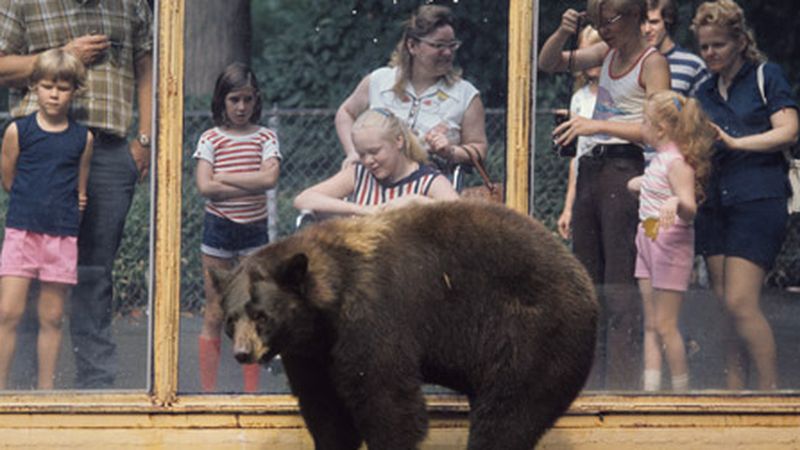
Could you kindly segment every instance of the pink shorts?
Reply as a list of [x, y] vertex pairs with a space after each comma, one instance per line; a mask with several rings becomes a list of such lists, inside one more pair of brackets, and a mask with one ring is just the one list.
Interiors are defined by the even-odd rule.
[[635, 278], [650, 279], [653, 287], [657, 289], [683, 292], [688, 289], [693, 267], [694, 249], [694, 229], [692, 225], [680, 224], [675, 224], [667, 229], [660, 229], [655, 241], [645, 236], [643, 227], [640, 222], [636, 236], [637, 258], [635, 270]]
[[15, 276], [36, 279], [46, 282], [62, 283], [73, 285], [77, 283], [77, 237], [71, 236], [56, 236], [11, 228], [6, 228], [0, 259], [0, 276]]

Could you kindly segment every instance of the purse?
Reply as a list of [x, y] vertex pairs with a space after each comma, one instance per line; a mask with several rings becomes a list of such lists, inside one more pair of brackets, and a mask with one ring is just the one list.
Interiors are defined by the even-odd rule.
[[478, 172], [483, 182], [482, 186], [463, 188], [460, 194], [462, 198], [490, 201], [500, 203], [504, 203], [504, 187], [503, 183], [495, 183], [491, 181], [486, 170], [479, 152], [472, 144], [465, 144], [461, 146], [469, 156], [472, 164]]
[[800, 160], [792, 157], [789, 151], [784, 151], [784, 154], [787, 158], [789, 166], [788, 176], [792, 192], [792, 196], [787, 201], [787, 206], [789, 214], [797, 213], [800, 212]]

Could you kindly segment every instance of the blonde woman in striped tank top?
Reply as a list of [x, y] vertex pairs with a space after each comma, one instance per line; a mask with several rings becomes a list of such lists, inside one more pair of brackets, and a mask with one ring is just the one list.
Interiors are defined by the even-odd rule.
[[644, 333], [644, 363], [643, 386], [646, 391], [660, 390], [662, 349], [671, 373], [671, 388], [676, 391], [688, 390], [689, 376], [683, 339], [678, 326], [679, 311], [691, 276], [694, 253], [694, 230], [692, 222], [697, 210], [697, 199], [703, 197], [703, 184], [709, 173], [711, 147], [716, 134], [697, 101], [671, 91], [663, 91], [649, 96], [645, 107], [642, 131], [645, 142], [656, 149], [656, 154], [642, 176], [631, 179], [627, 185], [631, 191], [640, 195], [639, 217], [641, 221], [636, 236], [637, 257], [635, 275], [638, 280], [643, 303]]
[[447, 178], [437, 169], [427, 164], [427, 155], [409, 128], [388, 109], [377, 108], [368, 110], [359, 115], [352, 128], [351, 134], [358, 160], [355, 164], [347, 164], [335, 175], [301, 192], [294, 200], [294, 207], [300, 210], [313, 211], [315, 215], [363, 215], [372, 214], [383, 209], [394, 208], [414, 203], [424, 203], [436, 200], [452, 200], [460, 198]]

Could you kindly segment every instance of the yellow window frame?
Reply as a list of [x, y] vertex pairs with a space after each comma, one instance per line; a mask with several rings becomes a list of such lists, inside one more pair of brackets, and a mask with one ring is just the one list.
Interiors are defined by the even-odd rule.
[[[152, 312], [152, 375], [148, 390], [131, 392], [59, 392], [55, 394], [16, 393], [0, 396], [0, 430], [6, 438], [19, 443], [45, 442], [47, 438], [19, 430], [79, 429], [86, 430], [123, 428], [141, 430], [217, 428], [280, 429], [303, 430], [295, 399], [288, 395], [186, 395], [177, 393], [180, 288], [181, 200], [181, 170], [183, 129], [184, 27], [185, 0], [163, 0], [158, 2], [157, 150], [154, 290]], [[674, 430], [767, 427], [772, 430], [762, 440], [795, 432], [800, 423], [800, 395], [796, 392], [779, 392], [771, 395], [713, 392], [697, 395], [646, 396], [635, 393], [584, 395], [575, 402], [568, 415], [559, 422], [558, 429], [580, 433], [595, 429], [638, 429], [643, 422], [652, 427]], [[535, 78], [534, 55], [537, 0], [510, 0], [508, 74], [506, 201], [509, 206], [526, 214], [530, 211], [532, 162], [533, 92]], [[465, 401], [453, 396], [428, 396], [434, 426], [466, 430], [468, 406]]]

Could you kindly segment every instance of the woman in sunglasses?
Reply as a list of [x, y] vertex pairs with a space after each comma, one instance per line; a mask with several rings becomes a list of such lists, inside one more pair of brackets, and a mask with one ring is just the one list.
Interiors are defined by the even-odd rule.
[[[559, 27], [545, 42], [539, 56], [539, 68], [545, 72], [580, 71], [601, 65], [596, 104], [591, 118], [573, 117], [553, 130], [554, 138], [559, 145], [567, 145], [579, 136], [586, 136], [584, 154], [578, 154], [576, 192], [571, 218], [574, 253], [586, 267], [600, 291], [607, 318], [603, 342], [605, 349], [605, 373], [596, 373], [597, 377], [606, 377], [605, 389], [636, 389], [640, 382], [641, 308], [634, 273], [636, 251], [634, 242], [638, 220], [636, 199], [627, 193], [626, 184], [628, 180], [643, 173], [644, 161], [641, 126], [645, 99], [648, 94], [670, 88], [670, 76], [666, 59], [654, 48], [648, 45], [640, 29], [647, 16], [646, 0], [589, 0], [588, 14], [570, 9], [563, 13]], [[564, 46], [579, 29], [579, 22], [588, 18], [596, 26], [603, 41], [574, 51], [565, 51]]]
[[470, 161], [470, 150], [484, 160], [487, 150], [484, 108], [477, 89], [460, 76], [460, 70], [454, 66], [455, 53], [462, 43], [455, 37], [453, 14], [449, 8], [437, 5], [422, 5], [406, 23], [403, 34], [392, 55], [388, 66], [377, 69], [365, 77], [338, 109], [335, 120], [338, 137], [346, 155], [345, 166], [358, 160], [351, 134], [354, 121], [364, 111], [370, 108], [386, 108], [407, 124], [440, 167], [445, 169], [455, 164]]

